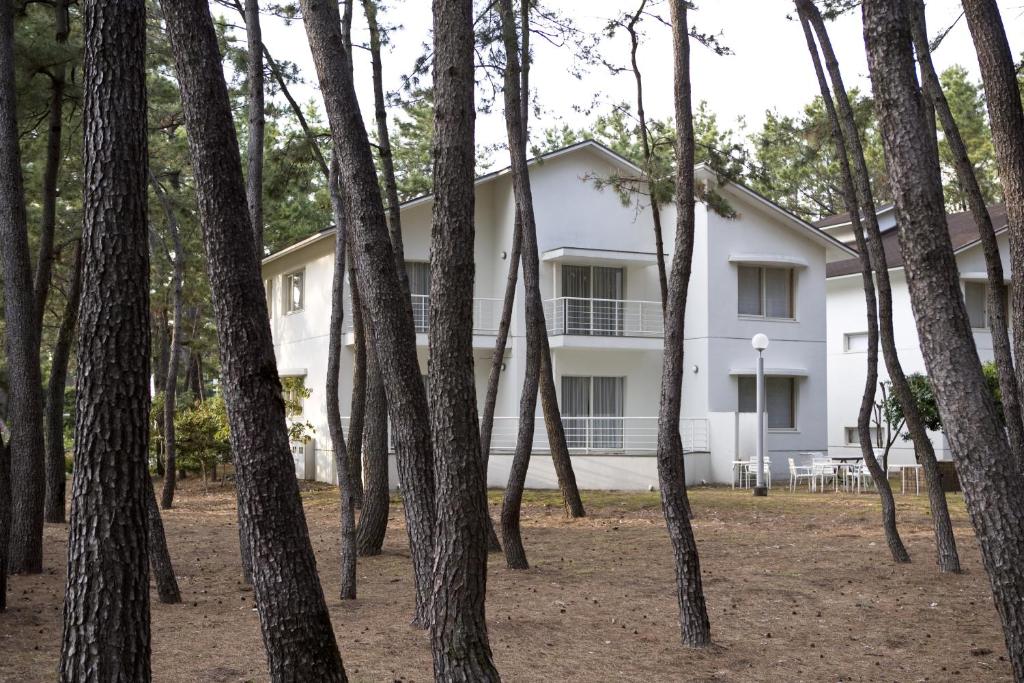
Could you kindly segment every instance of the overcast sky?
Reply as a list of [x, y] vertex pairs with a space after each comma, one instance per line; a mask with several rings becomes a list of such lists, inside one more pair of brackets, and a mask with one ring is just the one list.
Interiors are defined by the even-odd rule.
[[[788, 17], [794, 7], [790, 0], [697, 0], [698, 11], [691, 12], [691, 24], [705, 33], [718, 33], [735, 54], [721, 57], [694, 43], [691, 64], [694, 101], [707, 100], [724, 125], [733, 126], [744, 117], [749, 131], [760, 127], [767, 109], [795, 115], [818, 92], [799, 24]], [[564, 122], [575, 128], [588, 126], [588, 114], [575, 110], [574, 105], [589, 105], [597, 92], [605, 104], [596, 111], [607, 111], [612, 103], [636, 99], [631, 72], [612, 76], [604, 66], [592, 67], [582, 80], [574, 79], [571, 49], [558, 49], [535, 39], [535, 60], [530, 79], [544, 112], [530, 123], [533, 131]], [[409, 72], [424, 43], [431, 41], [430, 0], [388, 0], [384, 23], [402, 26], [392, 34], [391, 44], [383, 58], [386, 89], [399, 90], [401, 74]], [[649, 116], [660, 118], [673, 114], [670, 28], [648, 20], [639, 56], [645, 83], [645, 103]], [[302, 99], [319, 101], [316, 77], [301, 21], [290, 25], [268, 16], [263, 23], [264, 41], [275, 58], [291, 60], [301, 68], [307, 84], [297, 90]], [[848, 85], [869, 88], [859, 10], [831, 24], [830, 33]], [[579, 28], [599, 34], [611, 15], [636, 7], [636, 0], [545, 0], [573, 18]], [[962, 17], [934, 55], [938, 70], [959, 62], [978, 80], [977, 60], [966, 24]], [[999, 4], [1014, 55], [1024, 50], [1024, 0], [1001, 0]], [[953, 23], [961, 13], [958, 0], [926, 0], [930, 36]], [[356, 72], [360, 101], [367, 122], [372, 120], [372, 94], [368, 54], [356, 51]], [[500, 104], [492, 114], [478, 117], [477, 144], [503, 143], [505, 136]], [[603, 58], [624, 65], [628, 64], [629, 38], [624, 34], [600, 43]], [[356, 1], [355, 40], [365, 40], [365, 23]], [[665, 2], [655, 4], [656, 11], [667, 17]], [[507, 156], [498, 152], [494, 162], [504, 163]]]

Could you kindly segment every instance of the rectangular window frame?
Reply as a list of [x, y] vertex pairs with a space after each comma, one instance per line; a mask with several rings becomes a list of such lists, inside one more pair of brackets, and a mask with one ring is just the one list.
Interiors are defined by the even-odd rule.
[[[736, 280], [737, 284], [737, 314], [740, 319], [792, 322], [797, 322], [796, 307], [796, 295], [797, 277], [795, 268], [779, 266], [766, 266], [740, 263], [737, 268]], [[771, 316], [767, 314], [768, 304], [767, 298], [766, 271], [783, 271], [787, 272], [788, 288], [788, 302], [789, 316]], [[740, 311], [740, 282], [741, 274], [744, 269], [758, 271], [759, 303], [760, 313], [745, 313]]]
[[[773, 433], [792, 433], [799, 432], [799, 377], [783, 375], [767, 375], [765, 378], [767, 395], [767, 383], [782, 380], [788, 381], [790, 386], [790, 412], [792, 419], [790, 426], [767, 426], [767, 431]], [[737, 379], [737, 412], [750, 414], [756, 412], [756, 375], [739, 375]], [[742, 410], [743, 402], [741, 396], [746, 382], [750, 382], [753, 386], [754, 396], [754, 410]], [[771, 415], [766, 404], [766, 415]]]
[[[860, 446], [858, 427], [854, 426], [844, 426], [844, 438], [846, 446]], [[880, 430], [878, 426], [870, 426], [869, 429], [873, 445], [876, 447], [882, 447]]]
[[864, 331], [859, 331], [857, 332], [848, 332], [843, 335], [843, 349], [844, 353], [865, 353], [867, 349], [851, 348], [851, 339], [855, 337], [859, 338], [863, 337], [866, 345], [868, 332]]
[[274, 278], [272, 277], [264, 280], [265, 296], [269, 319], [274, 317]]
[[[305, 267], [284, 274], [282, 281], [282, 303], [285, 315], [290, 315], [301, 313], [305, 307]], [[293, 280], [297, 275], [300, 279], [300, 295], [298, 304], [295, 303], [291, 295], [293, 287]]]

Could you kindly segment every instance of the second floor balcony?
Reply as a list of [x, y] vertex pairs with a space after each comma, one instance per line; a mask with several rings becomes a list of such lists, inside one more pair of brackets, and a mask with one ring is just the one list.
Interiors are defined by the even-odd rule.
[[663, 316], [661, 302], [653, 301], [568, 297], [560, 297], [545, 301], [545, 315], [549, 335], [564, 335], [661, 338], [664, 334]]
[[[473, 298], [473, 334], [479, 336], [494, 336], [497, 332], [501, 316], [503, 300], [494, 298]], [[429, 330], [430, 295], [414, 294], [410, 297], [414, 325], [417, 335], [426, 335]], [[347, 334], [352, 332], [351, 300], [346, 290], [345, 301], [345, 311], [344, 330]], [[351, 339], [347, 343], [354, 343]]]

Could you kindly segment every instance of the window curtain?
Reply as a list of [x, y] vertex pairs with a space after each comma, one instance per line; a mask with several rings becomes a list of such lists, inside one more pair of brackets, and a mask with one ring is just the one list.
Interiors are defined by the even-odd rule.
[[[767, 421], [767, 428], [772, 429], [790, 429], [795, 428], [795, 402], [796, 380], [791, 377], [770, 377], [765, 377], [765, 406]], [[738, 380], [738, 413], [756, 413], [756, 376], [740, 376]]]
[[593, 287], [593, 326], [595, 335], [610, 336], [621, 336], [623, 332], [623, 325], [624, 305], [621, 301], [624, 297], [624, 272], [622, 268], [602, 267], [595, 266], [592, 271]]
[[745, 266], [740, 265], [738, 269], [738, 313], [742, 315], [762, 315], [761, 278], [761, 268]]
[[[562, 318], [563, 322], [559, 331], [566, 334], [576, 334], [587, 335], [591, 333], [592, 314], [591, 309], [591, 271], [590, 266], [562, 265]], [[557, 322], [559, 316], [557, 311], [555, 317]]]
[[971, 327], [980, 329], [987, 327], [986, 304], [986, 286], [984, 283], [972, 282], [965, 282], [964, 288], [965, 300]]
[[593, 412], [592, 441], [594, 448], [619, 449], [623, 448], [624, 406], [624, 377], [593, 377]]
[[764, 272], [765, 306], [765, 316], [771, 318], [793, 318], [792, 303], [792, 269], [766, 268]]
[[562, 376], [561, 414], [568, 447], [573, 448], [585, 448], [587, 444], [587, 419], [591, 413], [590, 399], [591, 387], [591, 377], [582, 377]]
[[417, 332], [422, 333], [427, 332], [429, 324], [429, 298], [431, 273], [429, 262], [406, 262], [406, 268], [409, 280], [409, 284], [412, 301], [412, 308], [415, 327]]

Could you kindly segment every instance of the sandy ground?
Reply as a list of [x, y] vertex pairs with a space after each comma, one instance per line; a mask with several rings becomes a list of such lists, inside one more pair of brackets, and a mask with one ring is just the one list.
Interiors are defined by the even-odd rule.
[[[1010, 681], [1012, 674], [975, 541], [958, 495], [950, 498], [965, 574], [945, 577], [935, 569], [926, 498], [898, 495], [901, 529], [915, 562], [894, 567], [879, 530], [877, 500], [873, 495], [773, 493], [765, 500], [727, 489], [696, 489], [691, 494], [715, 646], [700, 652], [680, 647], [670, 548], [655, 493], [585, 493], [589, 517], [575, 521], [564, 520], [557, 498], [550, 493], [529, 493], [524, 511], [525, 544], [533, 567], [527, 571], [507, 571], [500, 555], [491, 555], [487, 604], [491, 645], [505, 681]], [[267, 674], [252, 592], [241, 585], [232, 491], [213, 484], [207, 494], [198, 482], [188, 481], [165, 520], [185, 604], [152, 606], [153, 673], [156, 681], [263, 681]], [[427, 634], [408, 627], [412, 602], [411, 572], [399, 504], [393, 506], [384, 555], [359, 560], [359, 600], [342, 602], [337, 596], [337, 493], [318, 486], [304, 491], [306, 512], [338, 641], [351, 681], [430, 681], [431, 663]], [[48, 524], [44, 575], [12, 577], [8, 613], [0, 616], [0, 681], [54, 681], [59, 649], [65, 558], [65, 528]], [[492, 513], [497, 513], [498, 494], [492, 494]]]

